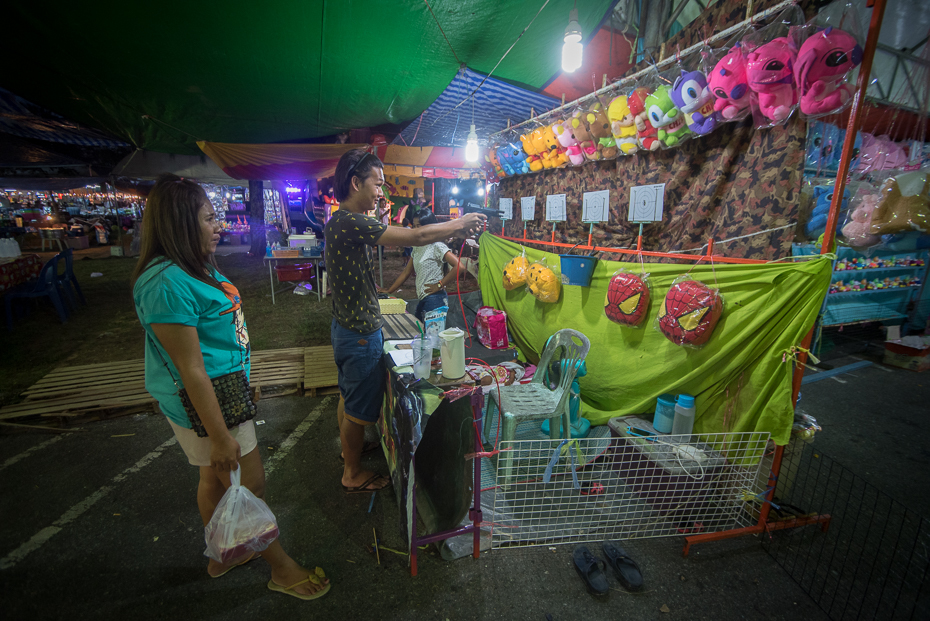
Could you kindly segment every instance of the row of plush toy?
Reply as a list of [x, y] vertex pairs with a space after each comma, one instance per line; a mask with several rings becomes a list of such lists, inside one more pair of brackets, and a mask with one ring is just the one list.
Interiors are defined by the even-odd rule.
[[720, 123], [741, 120], [752, 114], [758, 128], [784, 123], [796, 108], [809, 117], [835, 113], [845, 108], [850, 101], [853, 90], [847, 79], [851, 71], [861, 63], [863, 52], [856, 36], [834, 27], [819, 28], [801, 25], [791, 27], [784, 36], [766, 38], [779, 30], [753, 32], [727, 50], [713, 52], [709, 48], [701, 54], [700, 68], [691, 70], [680, 67], [673, 75], [655, 75], [645, 80], [648, 84], [617, 92], [612, 99], [595, 99], [594, 103], [552, 123], [541, 124], [520, 134], [514, 132], [504, 140], [492, 145], [486, 158], [486, 173], [499, 178], [606, 159], [676, 146], [689, 137], [705, 135], [715, 130]]

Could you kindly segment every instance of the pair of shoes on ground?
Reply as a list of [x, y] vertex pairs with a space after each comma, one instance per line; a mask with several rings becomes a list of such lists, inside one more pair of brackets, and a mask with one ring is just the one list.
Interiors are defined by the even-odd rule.
[[[592, 554], [586, 546], [578, 546], [573, 552], [573, 559], [575, 568], [585, 583], [589, 592], [595, 595], [604, 595], [608, 593], [609, 587], [605, 572], [606, 566], [605, 562]], [[642, 573], [637, 563], [627, 555], [623, 548], [609, 541], [602, 544], [602, 550], [612, 568], [617, 579], [623, 587], [629, 591], [637, 591], [643, 588], [643, 578]]]

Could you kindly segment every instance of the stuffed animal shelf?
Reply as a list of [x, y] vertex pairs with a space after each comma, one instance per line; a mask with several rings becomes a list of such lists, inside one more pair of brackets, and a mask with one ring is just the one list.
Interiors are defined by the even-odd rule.
[[685, 116], [685, 121], [690, 131], [699, 135], [706, 135], [715, 129], [717, 124], [717, 114], [714, 108], [714, 98], [709, 88], [706, 76], [700, 71], [683, 72], [673, 85], [670, 94], [672, 100]]
[[735, 120], [747, 112], [750, 105], [750, 89], [747, 81], [745, 62], [740, 45], [737, 44], [717, 63], [708, 78], [708, 84], [715, 98], [714, 109], [726, 120]]
[[863, 51], [854, 37], [845, 31], [829, 27], [814, 34], [801, 45], [794, 70], [795, 81], [800, 92], [800, 108], [802, 113], [809, 115], [820, 115], [838, 111], [843, 108], [854, 92], [852, 86], [844, 83], [845, 76], [862, 62]]
[[622, 153], [626, 155], [632, 154], [639, 150], [639, 145], [636, 136], [636, 128], [633, 114], [628, 105], [628, 96], [621, 95], [613, 99], [608, 108], [607, 115], [611, 125], [611, 131], [617, 146]]
[[649, 151], [656, 151], [662, 146], [658, 139], [658, 131], [652, 124], [647, 113], [645, 101], [648, 95], [648, 90], [644, 88], [637, 88], [629, 96], [627, 101], [629, 109], [634, 116], [634, 122], [637, 132], [637, 137], [640, 145], [645, 149]]
[[764, 117], [772, 121], [781, 122], [787, 118], [798, 101], [798, 94], [794, 79], [793, 67], [797, 59], [797, 50], [792, 41], [785, 37], [778, 37], [760, 46], [746, 56], [746, 73], [749, 87], [758, 94], [759, 110]]
[[684, 116], [674, 103], [670, 95], [671, 87], [663, 85], [656, 88], [654, 92], [646, 98], [645, 103], [649, 119], [653, 126], [658, 129], [658, 140], [666, 146], [674, 146], [686, 138], [690, 131], [685, 124]]

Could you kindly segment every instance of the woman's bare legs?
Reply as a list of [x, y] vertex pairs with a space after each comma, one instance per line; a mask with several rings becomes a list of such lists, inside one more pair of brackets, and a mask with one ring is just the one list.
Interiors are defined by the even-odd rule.
[[[197, 495], [198, 505], [204, 525], [208, 524], [221, 498], [230, 484], [229, 473], [218, 473], [211, 467], [200, 467], [200, 478]], [[272, 580], [278, 585], [287, 587], [306, 579], [311, 572], [297, 563], [285, 552], [277, 538], [261, 555], [272, 567]], [[265, 483], [265, 475], [259, 452], [256, 448], [246, 455], [240, 458], [239, 465], [241, 469], [241, 484], [250, 490], [256, 497], [264, 499]], [[324, 587], [307, 582], [293, 590], [301, 594], [312, 594]], [[211, 558], [208, 565], [208, 573], [215, 575], [220, 573], [227, 567]], [[323, 585], [328, 584], [328, 579], [323, 579]]]

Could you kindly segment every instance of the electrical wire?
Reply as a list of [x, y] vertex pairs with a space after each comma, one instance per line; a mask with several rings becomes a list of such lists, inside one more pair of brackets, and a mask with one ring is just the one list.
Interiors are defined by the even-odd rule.
[[458, 57], [451, 43], [446, 35], [437, 18], [428, 0], [424, 0], [424, 1], [430, 12], [436, 24], [451, 50], [456, 61], [460, 65], [464, 64]]

